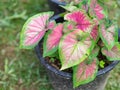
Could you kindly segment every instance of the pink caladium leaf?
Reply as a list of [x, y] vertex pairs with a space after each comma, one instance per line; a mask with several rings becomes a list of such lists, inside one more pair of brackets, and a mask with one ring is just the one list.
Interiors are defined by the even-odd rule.
[[91, 51], [94, 47], [95, 44], [93, 40], [92, 41], [88, 33], [82, 32], [84, 31], [77, 29], [79, 30], [74, 30], [74, 31], [67, 34], [63, 36], [63, 37], [60, 42], [59, 46], [59, 50], [60, 60], [62, 64], [62, 66], [61, 70], [63, 70], [74, 66], [85, 60], [87, 58]]
[[55, 21], [51, 21], [48, 23], [47, 30], [49, 29], [53, 29], [55, 27], [56, 23]]
[[74, 87], [78, 87], [77, 86], [85, 84], [90, 82], [94, 80], [97, 74], [98, 70], [98, 59], [96, 58], [94, 58], [91, 63], [88, 64], [87, 62], [89, 62], [89, 59], [87, 59], [78, 65], [73, 68], [73, 83]]
[[102, 7], [97, 3], [97, 0], [91, 0], [90, 7], [90, 12], [91, 16], [94, 15], [100, 20], [104, 18], [105, 18], [105, 14]]
[[108, 49], [111, 49], [114, 45], [116, 41], [118, 41], [117, 28], [116, 29], [115, 25], [110, 26], [109, 28], [105, 29], [105, 26], [103, 25], [101, 25], [101, 27], [99, 31], [100, 32], [100, 36], [103, 42]]
[[23, 48], [30, 49], [34, 48], [37, 44], [42, 38], [47, 30], [53, 28], [54, 24], [54, 23], [53, 21], [49, 22], [49, 18], [53, 15], [53, 12], [45, 12], [41, 13], [31, 17], [31, 18], [27, 20], [22, 29], [21, 36], [20, 47]]
[[82, 31], [86, 31], [90, 29], [88, 28], [91, 28], [93, 24], [93, 23], [89, 17], [84, 13], [85, 12], [81, 10], [79, 11], [75, 11], [71, 13], [66, 14], [65, 16], [65, 20], [72, 21], [76, 23], [76, 28], [82, 30]]
[[97, 39], [99, 35], [98, 36], [99, 31], [98, 28], [99, 30], [98, 25], [97, 25], [93, 26], [93, 27], [90, 33], [91, 37], [95, 40]]
[[120, 44], [119, 43], [115, 43], [117, 44], [110, 50], [109, 51], [106, 47], [102, 48], [102, 52], [104, 56], [105, 55], [106, 56], [108, 60], [112, 61], [116, 60], [120, 60]]
[[43, 50], [43, 54], [44, 58], [46, 56], [48, 56], [52, 54], [57, 50], [58, 46], [59, 43], [62, 36], [63, 28], [63, 24], [58, 24], [52, 31], [48, 32], [48, 33], [45, 37], [43, 46], [44, 52]]

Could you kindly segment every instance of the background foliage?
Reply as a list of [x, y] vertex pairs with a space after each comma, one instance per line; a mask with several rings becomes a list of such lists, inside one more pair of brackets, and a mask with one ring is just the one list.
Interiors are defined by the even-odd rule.
[[[42, 11], [48, 11], [49, 9], [48, 5], [46, 2], [46, 0], [0, 0], [0, 90], [53, 90], [51, 86], [45, 71], [43, 67], [40, 65], [38, 60], [35, 54], [34, 50], [20, 50], [19, 47], [19, 39], [20, 31], [23, 25], [27, 18], [33, 15]], [[111, 72], [110, 77], [107, 83], [106, 90], [119, 90], [120, 88], [120, 64]], [[119, 8], [120, 6], [120, 1], [118, 0], [118, 7], [116, 7], [116, 4], [110, 4], [114, 2], [114, 0], [106, 0], [108, 1], [107, 4], [108, 5], [110, 10], [108, 12], [112, 14], [109, 14], [111, 18], [115, 18], [116, 20], [120, 21], [120, 18], [119, 14], [120, 12]], [[120, 22], [119, 23], [118, 25], [120, 25]]]

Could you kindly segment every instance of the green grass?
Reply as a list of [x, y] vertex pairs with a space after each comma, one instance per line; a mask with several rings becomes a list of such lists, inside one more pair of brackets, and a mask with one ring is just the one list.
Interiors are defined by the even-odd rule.
[[115, 67], [117, 68], [114, 68], [109, 77], [109, 79], [106, 86], [106, 90], [120, 90], [120, 64], [119, 64]]
[[[49, 10], [48, 3], [47, 5], [46, 0], [0, 0], [0, 90], [53, 90], [51, 86], [46, 73], [43, 67], [40, 65], [38, 60], [35, 54], [34, 50], [20, 50], [19, 47], [19, 38], [21, 29], [23, 25], [27, 18], [33, 15], [42, 11], [46, 11]], [[106, 90], [119, 90], [120, 88], [120, 64], [111, 72], [110, 78], [107, 83]]]

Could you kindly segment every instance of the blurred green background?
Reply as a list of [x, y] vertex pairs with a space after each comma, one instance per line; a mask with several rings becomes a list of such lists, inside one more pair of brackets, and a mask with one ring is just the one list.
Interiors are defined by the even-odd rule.
[[[19, 47], [19, 38], [21, 29], [23, 25], [27, 18], [42, 11], [48, 11], [49, 9], [49, 7], [46, 1], [47, 0], [0, 0], [0, 90], [53, 90], [51, 86], [45, 71], [43, 67], [40, 65], [38, 60], [35, 54], [34, 50], [20, 50]], [[120, 90], [120, 63], [111, 73], [105, 90]], [[120, 21], [120, 17], [118, 15], [120, 12], [119, 8], [108, 8], [112, 11], [109, 17], [116, 18], [119, 22]], [[109, 0], [110, 2], [106, 2], [109, 3], [106, 5], [111, 6], [111, 4], [111, 0]], [[117, 6], [112, 6], [115, 7]]]

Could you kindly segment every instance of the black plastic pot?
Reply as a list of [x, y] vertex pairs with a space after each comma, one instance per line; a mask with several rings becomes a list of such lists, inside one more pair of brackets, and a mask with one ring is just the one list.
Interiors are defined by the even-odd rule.
[[36, 49], [36, 53], [41, 63], [45, 68], [47, 70], [48, 76], [54, 89], [55, 90], [104, 90], [104, 88], [106, 84], [107, 79], [109, 74], [109, 70], [110, 72], [119, 62], [120, 61], [115, 61], [110, 64], [110, 65], [99, 71], [98, 72], [96, 79], [94, 81], [87, 84], [81, 86], [75, 89], [73, 89], [72, 80], [72, 74], [67, 72], [60, 71], [54, 67], [49, 64], [42, 56], [42, 51], [40, 51], [41, 43], [41, 42], [36, 46], [35, 51]]
[[67, 4], [65, 2], [61, 2], [58, 0], [48, 0], [48, 3], [51, 10], [55, 12], [55, 15], [58, 14], [65, 12], [65, 9], [64, 9], [58, 5], [62, 5], [65, 6]]
[[[42, 50], [41, 52], [40, 47], [42, 47], [41, 43], [42, 41], [36, 46], [35, 50], [38, 57], [41, 63], [45, 68], [47, 71], [49, 78], [54, 89], [55, 90], [104, 90], [105, 84], [106, 86], [107, 77], [108, 79], [109, 71], [111, 71], [119, 62], [120, 61], [115, 61], [110, 64], [110, 65], [99, 71], [98, 70], [97, 76], [95, 80], [89, 83], [78, 87], [79, 88], [74, 89], [72, 83], [72, 73], [71, 73], [60, 71], [54, 67], [49, 64], [45, 59], [45, 58], [42, 57]], [[52, 18], [50, 19], [54, 19], [59, 21], [59, 15], [57, 15]], [[119, 31], [119, 38], [120, 36], [120, 29]]]

